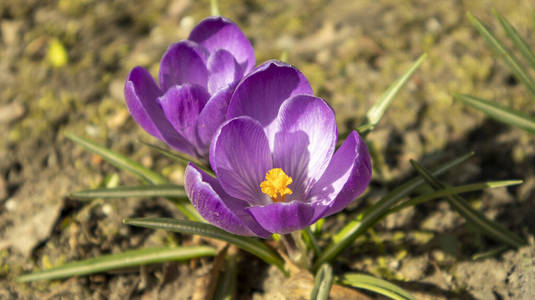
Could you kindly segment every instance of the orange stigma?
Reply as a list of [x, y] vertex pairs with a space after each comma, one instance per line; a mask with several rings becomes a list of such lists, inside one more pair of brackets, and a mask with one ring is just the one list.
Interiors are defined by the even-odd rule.
[[283, 169], [277, 168], [273, 168], [266, 173], [265, 179], [260, 185], [261, 191], [267, 195], [270, 196], [273, 202], [284, 202], [286, 195], [292, 194], [292, 190], [288, 187], [293, 181], [291, 177], [284, 173]]

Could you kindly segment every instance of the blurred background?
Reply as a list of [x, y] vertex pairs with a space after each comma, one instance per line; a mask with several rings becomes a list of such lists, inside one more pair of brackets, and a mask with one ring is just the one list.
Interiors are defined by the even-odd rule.
[[[155, 76], [161, 56], [170, 44], [186, 38], [193, 27], [210, 13], [209, 1], [177, 0], [134, 1], [114, 0], [0, 1], [0, 298], [54, 297], [62, 295], [68, 298], [159, 297], [183, 295], [185, 300], [194, 293], [194, 284], [184, 284], [202, 275], [203, 264], [172, 265], [175, 275], [164, 283], [166, 267], [112, 275], [98, 275], [61, 282], [40, 282], [26, 286], [12, 280], [23, 272], [106, 253], [114, 253], [143, 246], [197, 242], [188, 237], [127, 227], [120, 221], [127, 216], [178, 216], [176, 209], [163, 200], [111, 200], [85, 203], [66, 197], [72, 191], [100, 186], [137, 183], [135, 177], [121, 172], [67, 140], [62, 133], [68, 131], [101, 143], [169, 176], [174, 183], [183, 182], [183, 168], [138, 141], [157, 142], [132, 121], [124, 104], [123, 87], [127, 73], [137, 64], [148, 68]], [[519, 187], [476, 193], [473, 205], [517, 233], [532, 238], [535, 231], [535, 147], [531, 135], [489, 119], [453, 99], [452, 92], [473, 94], [535, 115], [533, 99], [502, 62], [496, 59], [482, 38], [469, 23], [465, 13], [469, 11], [504, 37], [491, 11], [496, 8], [534, 48], [535, 4], [532, 0], [497, 1], [475, 0], [466, 1], [398, 0], [358, 1], [275, 1], [235, 0], [218, 2], [221, 14], [239, 24], [254, 46], [258, 63], [287, 54], [287, 61], [300, 69], [310, 81], [315, 92], [334, 107], [341, 133], [355, 128], [389, 85], [424, 52], [429, 56], [392, 104], [377, 128], [367, 137], [374, 154], [375, 176], [364, 202], [352, 204], [348, 212], [332, 218], [331, 229], [338, 226], [413, 174], [408, 159], [418, 160], [429, 166], [474, 150], [476, 157], [444, 178], [451, 184], [517, 178], [526, 182]], [[369, 240], [345, 254], [339, 269], [367, 271], [387, 279], [411, 282], [408, 289], [423, 298], [516, 299], [521, 287], [535, 282], [518, 278], [518, 266], [534, 253], [533, 246], [482, 262], [472, 261], [470, 255], [496, 245], [464, 226], [464, 221], [443, 202], [435, 202], [391, 216], [377, 228], [379, 239], [389, 241], [383, 246]], [[250, 267], [261, 275], [256, 278], [245, 278], [239, 292], [246, 299], [269, 299], [280, 282], [280, 274], [251, 257]]]

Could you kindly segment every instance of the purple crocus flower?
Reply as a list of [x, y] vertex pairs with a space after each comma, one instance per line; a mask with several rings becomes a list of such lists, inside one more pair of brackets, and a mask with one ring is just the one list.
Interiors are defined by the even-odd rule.
[[286, 234], [312, 224], [317, 220], [340, 211], [365, 190], [371, 178], [371, 162], [366, 144], [354, 130], [336, 152], [337, 129], [334, 111], [325, 101], [312, 95], [312, 89], [304, 76], [295, 68], [280, 62], [270, 61], [260, 66], [241, 81], [236, 88], [228, 108], [227, 121], [220, 126], [212, 141], [210, 151], [210, 163], [216, 178], [206, 173], [193, 164], [188, 165], [185, 175], [185, 189], [193, 205], [207, 221], [231, 233], [249, 236], [269, 237], [273, 233]]
[[146, 69], [136, 66], [128, 75], [125, 85], [125, 98], [129, 111], [138, 124], [150, 134], [163, 141], [176, 150], [198, 158], [207, 160], [210, 143], [214, 133], [224, 120], [230, 98], [236, 85], [255, 65], [254, 48], [236, 24], [223, 17], [210, 17], [205, 19], [192, 30], [188, 39], [171, 45], [161, 59], [159, 74], [159, 87]]

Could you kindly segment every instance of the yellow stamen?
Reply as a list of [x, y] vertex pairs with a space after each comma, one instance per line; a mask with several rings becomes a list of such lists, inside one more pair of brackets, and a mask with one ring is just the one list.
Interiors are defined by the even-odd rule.
[[274, 202], [284, 202], [285, 198], [287, 194], [292, 194], [292, 190], [288, 186], [293, 182], [292, 178], [284, 173], [282, 169], [278, 168], [274, 168], [266, 173], [265, 180], [260, 185], [261, 191], [271, 197]]

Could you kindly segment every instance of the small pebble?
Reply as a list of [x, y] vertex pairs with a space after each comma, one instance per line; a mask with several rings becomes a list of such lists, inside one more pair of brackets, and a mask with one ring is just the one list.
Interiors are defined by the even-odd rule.
[[12, 46], [16, 45], [19, 41], [20, 40], [20, 36], [19, 32], [22, 24], [24, 24], [20, 21], [15, 21], [5, 20], [1, 22], [0, 27], [1, 31], [1, 35], [5, 44], [8, 46]]
[[180, 22], [181, 29], [188, 30], [188, 31], [192, 29], [195, 24], [195, 21], [193, 17], [191, 16], [185, 16]]
[[18, 119], [23, 116], [25, 112], [25, 108], [24, 107], [21, 103], [17, 102], [13, 102], [11, 103], [6, 105], [0, 106], [0, 123], [8, 123], [17, 119]]
[[12, 200], [14, 199], [10, 199], [5, 202], [5, 207], [7, 211], [14, 211], [16, 209], [17, 205], [16, 201]]
[[149, 155], [144, 155], [141, 160], [141, 164], [145, 167], [149, 168], [152, 167], [154, 162], [152, 157]]
[[120, 127], [123, 125], [130, 115], [128, 111], [126, 109], [122, 109], [116, 113], [108, 119], [107, 124], [108, 128], [115, 129]]
[[111, 205], [109, 204], [104, 204], [102, 207], [102, 212], [107, 216], [109, 216], [113, 211], [113, 209]]

